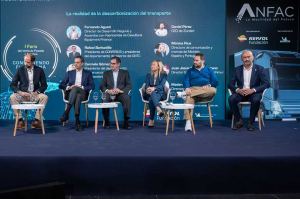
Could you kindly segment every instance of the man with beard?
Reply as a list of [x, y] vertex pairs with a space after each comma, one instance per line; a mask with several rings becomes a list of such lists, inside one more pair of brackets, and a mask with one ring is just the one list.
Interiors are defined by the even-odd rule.
[[232, 94], [228, 99], [230, 108], [234, 115], [234, 123], [233, 130], [237, 130], [243, 127], [243, 121], [239, 109], [238, 104], [243, 101], [250, 101], [251, 103], [250, 111], [250, 115], [247, 127], [247, 130], [252, 131], [256, 130], [253, 124], [256, 116], [259, 109], [263, 91], [270, 86], [269, 79], [267, 74], [263, 67], [258, 65], [254, 64], [254, 57], [252, 51], [246, 50], [242, 52], [241, 58], [244, 65], [236, 67], [229, 85], [229, 89], [231, 90]]
[[[25, 102], [30, 102], [35, 103], [42, 104], [46, 106], [48, 100], [48, 96], [44, 94], [45, 90], [47, 89], [47, 85], [46, 78], [44, 71], [41, 67], [39, 67], [34, 64], [35, 60], [35, 55], [28, 53], [24, 57], [24, 65], [19, 68], [13, 78], [10, 87], [14, 93], [10, 97], [10, 101], [11, 105], [19, 104]], [[43, 108], [41, 111], [42, 112], [36, 111], [35, 119], [30, 126], [33, 128], [41, 128], [40, 116], [43, 112]], [[17, 127], [19, 129], [25, 128], [25, 124], [23, 118], [21, 117], [18, 122]], [[14, 115], [16, 116], [19, 110], [14, 110]]]
[[[212, 99], [215, 96], [216, 92], [216, 88], [218, 84], [218, 81], [216, 76], [211, 68], [205, 65], [205, 58], [204, 54], [200, 53], [196, 53], [194, 57], [194, 64], [192, 68], [188, 69], [188, 71], [186, 72], [184, 80], [183, 85], [185, 89], [186, 99], [185, 103], [190, 104], [195, 104], [195, 102], [208, 101]], [[185, 131], [192, 131], [191, 123], [191, 119], [189, 115], [188, 110], [185, 110], [185, 118], [186, 120]]]

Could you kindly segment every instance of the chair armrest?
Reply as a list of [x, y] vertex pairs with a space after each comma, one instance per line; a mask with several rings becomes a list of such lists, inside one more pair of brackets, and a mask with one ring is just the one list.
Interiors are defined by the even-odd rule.
[[65, 99], [65, 90], [61, 89], [60, 89], [62, 93], [63, 101], [66, 103], [70, 102], [69, 101]]
[[143, 97], [143, 88], [142, 86], [139, 90], [140, 96], [141, 96], [141, 100], [145, 103], [149, 103], [149, 101], [145, 100]]
[[88, 102], [90, 98], [90, 96], [92, 92], [92, 90], [90, 90], [88, 96], [87, 100], [86, 101]]
[[228, 90], [229, 96], [233, 95], [232, 94], [232, 92], [229, 88]]

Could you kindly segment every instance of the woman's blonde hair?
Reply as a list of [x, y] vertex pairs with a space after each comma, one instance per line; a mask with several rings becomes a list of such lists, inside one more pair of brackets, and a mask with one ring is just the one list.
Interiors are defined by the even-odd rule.
[[[155, 62], [156, 62], [159, 68], [158, 71], [158, 76], [160, 76], [162, 74], [166, 72], [163, 70], [164, 66], [162, 61], [158, 60], [153, 60], [152, 63]], [[153, 74], [153, 72], [151, 71], [152, 76]]]

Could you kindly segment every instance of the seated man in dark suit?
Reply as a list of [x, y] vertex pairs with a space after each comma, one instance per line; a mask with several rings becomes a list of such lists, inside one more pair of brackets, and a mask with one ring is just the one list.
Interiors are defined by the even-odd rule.
[[[111, 102], [114, 97], [114, 101], [122, 102], [121, 103], [123, 107], [124, 117], [124, 123], [123, 128], [126, 129], [132, 129], [129, 125], [130, 113], [130, 96], [128, 95], [130, 90], [131, 90], [131, 86], [130, 77], [128, 72], [129, 71], [120, 69], [121, 60], [119, 57], [113, 56], [115, 57], [112, 57], [110, 62], [111, 68], [111, 70], [107, 71], [105, 71], [103, 75], [103, 79], [100, 85], [100, 90], [104, 93], [105, 97], [104, 102]], [[105, 128], [109, 128], [110, 123], [109, 120], [109, 109], [103, 109], [103, 115], [105, 122]]]
[[262, 66], [257, 65], [253, 64], [254, 58], [253, 53], [248, 50], [244, 50], [241, 56], [243, 63], [243, 65], [236, 67], [233, 76], [232, 80], [230, 81], [229, 88], [233, 94], [229, 98], [229, 102], [230, 108], [234, 115], [234, 120], [235, 118], [233, 129], [235, 130], [240, 129], [243, 125], [243, 121], [242, 121], [238, 105], [239, 102], [244, 101], [251, 101], [250, 115], [248, 124], [247, 129], [251, 131], [255, 130], [253, 124], [258, 111], [260, 107], [260, 103], [262, 96], [263, 91], [270, 86], [268, 75]]
[[[10, 97], [10, 101], [11, 105], [19, 104], [26, 101], [29, 102], [31, 101], [46, 105], [48, 100], [48, 96], [44, 94], [44, 93], [47, 88], [47, 83], [45, 74], [42, 68], [37, 66], [34, 64], [35, 58], [34, 54], [27, 53], [24, 57], [24, 65], [19, 68], [13, 78], [10, 87], [14, 93]], [[36, 111], [35, 119], [30, 126], [33, 128], [41, 128], [40, 114], [39, 111]], [[18, 122], [17, 127], [19, 129], [25, 128], [25, 124], [21, 116]], [[14, 110], [14, 115], [17, 116], [17, 110]], [[43, 110], [41, 110], [42, 115]]]
[[80, 112], [80, 108], [81, 102], [85, 100], [88, 96], [90, 90], [93, 90], [95, 86], [92, 74], [90, 71], [83, 69], [84, 62], [84, 58], [81, 56], [77, 56], [74, 60], [75, 70], [68, 71], [65, 76], [65, 77], [61, 83], [60, 82], [59, 88], [65, 90], [66, 98], [69, 102], [67, 106], [65, 111], [60, 119], [61, 122], [64, 122], [68, 120], [69, 116], [70, 109], [74, 106], [75, 117], [76, 123], [76, 130], [79, 131], [81, 130], [80, 119], [79, 121]]

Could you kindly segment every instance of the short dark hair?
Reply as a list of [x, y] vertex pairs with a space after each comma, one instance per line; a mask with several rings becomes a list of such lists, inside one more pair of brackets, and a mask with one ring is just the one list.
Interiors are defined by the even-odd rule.
[[202, 59], [205, 58], [204, 54], [199, 52], [194, 54], [196, 55], [194, 56], [198, 56]]
[[84, 56], [78, 55], [77, 56], [76, 55], [74, 59], [79, 58], [83, 64], [85, 61], [83, 57]]
[[115, 56], [111, 57], [110, 61], [111, 60], [115, 59], [117, 63], [121, 63], [121, 59], [117, 56]]
[[29, 56], [31, 60], [31, 62], [34, 62], [36, 58], [33, 54], [29, 53], [26, 53], [24, 57], [27, 56]]

